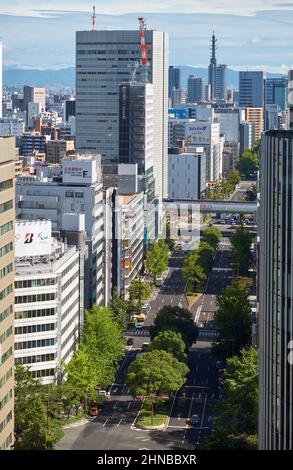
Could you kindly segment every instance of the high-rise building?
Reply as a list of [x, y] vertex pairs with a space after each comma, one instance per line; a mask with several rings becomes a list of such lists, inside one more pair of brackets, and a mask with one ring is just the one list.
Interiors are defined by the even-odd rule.
[[[80, 331], [83, 320], [83, 273], [80, 267], [80, 254], [75, 246], [70, 246], [51, 237], [51, 221], [22, 221], [15, 224], [16, 239], [15, 248], [16, 261], [15, 274], [15, 362], [30, 368], [33, 376], [41, 379], [42, 383], [61, 383], [64, 373], [64, 364], [68, 364], [76, 349], [80, 336]], [[29, 235], [31, 243], [26, 243]], [[43, 235], [41, 240], [39, 234]]]
[[254, 145], [256, 140], [255, 135], [255, 123], [251, 122], [247, 122], [243, 121], [240, 125], [240, 157], [246, 149], [251, 150]]
[[274, 104], [279, 106], [282, 111], [285, 111], [287, 104], [288, 80], [288, 78], [267, 78], [264, 83], [265, 89], [265, 104], [270, 105]]
[[67, 122], [68, 122], [70, 117], [73, 116], [75, 117], [75, 99], [69, 99], [71, 100], [66, 100], [64, 103], [64, 121]]
[[255, 139], [258, 140], [260, 139], [262, 134], [264, 130], [264, 117], [263, 108], [252, 107], [250, 108], [245, 108], [245, 121], [251, 122], [255, 124]]
[[211, 47], [211, 54], [210, 63], [208, 69], [208, 83], [211, 87], [211, 101], [225, 101], [227, 98], [227, 66], [223, 64], [217, 66], [217, 59], [216, 55], [217, 45], [216, 47], [217, 40], [214, 32], [212, 36]]
[[169, 193], [168, 191], [169, 198], [180, 199], [189, 199], [196, 200], [200, 199], [206, 188], [206, 156], [203, 147], [195, 147], [193, 151], [177, 148], [173, 148], [169, 149], [168, 181]]
[[291, 260], [293, 241], [292, 193], [293, 181], [293, 131], [270, 130], [262, 136], [261, 151], [260, 192], [260, 213], [259, 292], [259, 351], [260, 355], [259, 404], [259, 447], [263, 450], [293, 450], [293, 399], [292, 386], [293, 382], [292, 333], [293, 329], [292, 316], [293, 301], [292, 278], [292, 264]]
[[186, 103], [186, 90], [182, 89], [175, 89], [175, 87], [172, 91], [171, 96], [171, 105], [175, 107], [183, 105]]
[[60, 164], [62, 159], [63, 158], [70, 154], [73, 154], [75, 146], [74, 145], [74, 141], [56, 140], [49, 140], [47, 143], [47, 157], [46, 159], [49, 164]]
[[27, 111], [27, 107], [29, 102], [36, 103], [40, 103], [41, 107], [41, 111], [45, 111], [46, 107], [46, 101], [45, 88], [41, 88], [28, 86], [24, 86], [23, 89], [23, 105], [25, 110]]
[[[117, 172], [119, 157], [119, 91], [118, 86], [124, 82], [129, 82], [129, 65], [134, 64], [141, 56], [139, 31], [84, 31], [76, 33], [76, 147], [79, 152], [90, 152], [102, 154], [102, 163], [116, 165]], [[145, 37], [149, 55], [148, 80], [153, 84], [154, 102], [154, 172], [156, 180], [156, 196], [161, 198], [167, 194], [167, 141], [168, 119], [168, 37], [166, 33], [152, 30], [145, 30]], [[137, 72], [138, 82], [142, 76], [142, 67]]]
[[168, 90], [169, 90], [168, 94], [169, 98], [171, 98], [173, 89], [180, 89], [180, 69], [177, 67], [173, 66], [169, 66], [169, 86]]
[[204, 92], [203, 79], [194, 75], [190, 75], [187, 82], [187, 97], [188, 103], [196, 103], [202, 101], [203, 101], [204, 96]]
[[14, 439], [14, 394], [13, 390], [14, 386], [14, 281], [15, 277], [14, 264], [14, 229], [15, 211], [14, 207], [15, 193], [15, 141], [14, 137], [7, 137], [5, 138], [0, 138], [0, 277], [1, 281], [0, 286], [0, 450], [5, 450], [10, 448]]
[[259, 71], [239, 71], [239, 106], [243, 108], [246, 107], [251, 107], [264, 108], [264, 76], [263, 72]]
[[289, 115], [289, 129], [293, 129], [293, 70], [289, 70], [288, 75], [288, 97]]

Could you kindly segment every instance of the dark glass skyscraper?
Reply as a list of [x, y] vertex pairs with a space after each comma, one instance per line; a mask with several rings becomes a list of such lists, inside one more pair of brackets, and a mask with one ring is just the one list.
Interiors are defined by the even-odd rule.
[[239, 74], [239, 107], [257, 107], [259, 108], [264, 107], [264, 79], [263, 72], [259, 71], [240, 71]]
[[172, 95], [172, 91], [175, 87], [175, 89], [180, 89], [180, 69], [177, 67], [173, 66], [169, 66], [169, 84], [168, 91], [169, 89], [168, 95], [170, 99]]
[[265, 105], [271, 104], [275, 104], [279, 106], [282, 111], [286, 110], [287, 102], [288, 78], [271, 78], [265, 80]]
[[260, 175], [261, 181], [260, 224], [259, 315], [259, 341], [260, 363], [259, 399], [259, 448], [267, 450], [293, 450], [293, 358], [289, 356], [293, 348], [293, 258], [292, 254], [293, 242], [293, 131], [270, 130], [263, 135], [261, 145], [261, 162]]

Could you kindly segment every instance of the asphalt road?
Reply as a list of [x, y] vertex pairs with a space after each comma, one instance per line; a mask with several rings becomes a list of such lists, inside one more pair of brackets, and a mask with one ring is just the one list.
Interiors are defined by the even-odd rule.
[[[180, 271], [183, 261], [183, 252], [174, 253], [170, 260], [170, 269], [164, 285], [159, 291], [155, 299], [151, 303], [151, 309], [141, 330], [129, 332], [129, 336], [134, 337], [134, 344], [130, 347], [121, 365], [114, 384], [110, 388], [111, 397], [105, 403], [101, 415], [90, 422], [82, 425], [74, 425], [66, 429], [63, 439], [56, 445], [56, 449], [91, 450], [184, 450], [195, 449], [212, 425], [210, 406], [211, 400], [217, 397], [218, 390], [216, 360], [211, 357], [210, 350], [211, 342], [214, 338], [213, 317], [216, 307], [216, 295], [220, 294], [231, 279], [231, 271], [229, 267], [230, 248], [228, 239], [223, 237], [214, 261], [214, 268], [208, 280], [205, 293], [200, 300], [191, 310], [196, 322], [200, 327], [201, 333], [196, 344], [191, 348], [188, 361], [190, 372], [186, 383], [174, 398], [172, 405], [168, 426], [165, 431], [145, 431], [136, 429], [134, 424], [141, 407], [141, 402], [133, 399], [129, 394], [125, 382], [125, 376], [128, 366], [135, 358], [143, 342], [149, 342], [148, 329], [153, 322], [157, 312], [162, 306], [169, 305], [188, 307], [184, 292], [186, 282], [181, 277]], [[199, 423], [192, 427], [187, 421], [193, 413], [199, 415]], [[221, 229], [226, 230], [230, 227], [226, 226]]]

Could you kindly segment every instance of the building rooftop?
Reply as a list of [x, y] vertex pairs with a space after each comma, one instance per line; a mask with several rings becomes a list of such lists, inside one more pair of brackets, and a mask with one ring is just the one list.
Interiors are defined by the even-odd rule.
[[119, 195], [119, 201], [121, 205], [126, 205], [132, 202], [138, 195], [139, 194], [131, 194], [127, 195]]

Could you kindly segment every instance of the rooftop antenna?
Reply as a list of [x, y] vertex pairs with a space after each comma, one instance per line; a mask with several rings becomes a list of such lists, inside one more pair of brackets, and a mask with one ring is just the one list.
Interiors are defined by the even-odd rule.
[[135, 83], [136, 81], [136, 74], [140, 64], [139, 61], [135, 61], [135, 62], [128, 65], [130, 76], [130, 83]]
[[148, 69], [149, 65], [148, 56], [148, 47], [145, 40], [145, 33], [146, 29], [145, 18], [143, 17], [138, 17], [139, 25], [140, 44], [141, 54], [141, 65], [143, 69], [143, 82], [146, 83], [148, 82]]
[[96, 31], [96, 15], [95, 4], [93, 7], [92, 22], [92, 31]]

